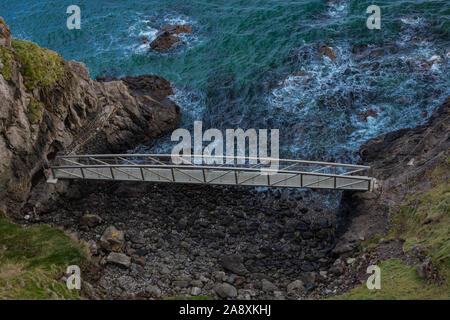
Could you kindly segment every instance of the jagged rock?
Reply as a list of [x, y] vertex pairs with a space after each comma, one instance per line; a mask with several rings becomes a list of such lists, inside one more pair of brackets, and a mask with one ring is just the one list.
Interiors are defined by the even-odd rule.
[[301, 275], [301, 279], [303, 283], [307, 286], [311, 286], [315, 285], [317, 278], [317, 273], [313, 272], [306, 272]]
[[261, 281], [262, 289], [263, 291], [268, 292], [273, 292], [278, 290], [278, 287], [276, 286], [271, 282], [266, 279], [264, 279]]
[[[2, 59], [2, 64], [10, 64], [0, 77], [0, 126], [4, 134], [0, 136], [0, 198], [4, 200], [12, 215], [17, 215], [27, 199], [32, 199], [31, 190], [38, 182], [44, 182], [39, 177], [45, 162], [54, 158], [57, 153], [80, 151], [87, 153], [119, 153], [134, 147], [139, 143], [176, 128], [180, 118], [180, 111], [178, 106], [167, 97], [171, 94], [170, 83], [165, 79], [155, 76], [141, 76], [133, 83], [133, 76], [123, 80], [113, 78], [114, 81], [104, 82], [93, 81], [86, 66], [82, 62], [64, 60], [53, 51], [40, 48], [32, 43], [16, 40], [19, 46], [11, 46], [11, 31], [0, 17], [0, 51], [6, 54], [6, 60]], [[59, 76], [47, 77], [45, 82], [22, 75], [23, 70], [19, 56], [15, 50], [28, 50], [28, 55], [47, 56], [53, 58], [58, 70], [52, 70]], [[53, 192], [65, 188], [60, 185], [39, 189], [39, 201], [44, 201]], [[29, 108], [34, 108], [34, 114], [30, 113]], [[141, 79], [148, 79], [143, 84]]]
[[6, 47], [7, 48], [11, 48], [11, 31], [10, 29], [2, 17], [0, 17], [0, 46]]
[[147, 293], [148, 293], [153, 297], [157, 298], [161, 297], [162, 293], [160, 289], [157, 286], [151, 285], [145, 289]]
[[123, 253], [111, 252], [108, 256], [106, 260], [107, 263], [115, 264], [116, 265], [123, 268], [129, 268], [131, 265], [131, 258], [124, 254]]
[[330, 270], [334, 275], [338, 276], [344, 273], [345, 271], [345, 264], [342, 260], [338, 259], [334, 262], [334, 263], [331, 269]]
[[146, 259], [142, 257], [133, 257], [132, 259], [134, 263], [136, 263], [138, 265], [145, 266], [146, 264]]
[[191, 29], [189, 25], [166, 25], [157, 33], [156, 37], [157, 38], [150, 43], [150, 47], [155, 50], [160, 51], [166, 50], [172, 47], [176, 43], [180, 41], [180, 37], [174, 36], [174, 34], [186, 33], [190, 33]]
[[222, 298], [233, 298], [237, 296], [237, 289], [233, 286], [227, 283], [221, 283], [223, 284], [218, 284], [214, 287], [214, 291]]
[[190, 33], [192, 30], [190, 26], [186, 24], [184, 25], [177, 25], [167, 24], [169, 25], [165, 25], [158, 33], [157, 36], [162, 33], [167, 32], [171, 34]]
[[150, 43], [150, 47], [155, 50], [160, 51], [167, 50], [171, 48], [174, 44], [180, 41], [180, 38], [167, 33], [164, 33]]
[[202, 288], [204, 285], [202, 281], [200, 280], [192, 280], [190, 284], [192, 285], [190, 286]]
[[89, 227], [94, 227], [101, 223], [102, 221], [101, 217], [97, 215], [93, 214], [85, 214], [81, 219], [80, 223]]
[[97, 255], [98, 253], [98, 248], [96, 242], [93, 240], [89, 240], [87, 243], [89, 250], [92, 255]]
[[201, 288], [197, 287], [192, 287], [191, 291], [191, 295], [193, 296], [197, 296], [201, 294], [202, 290]]
[[304, 285], [302, 281], [300, 280], [296, 280], [287, 285], [287, 289], [288, 293], [289, 293], [293, 294], [298, 292], [299, 291], [304, 290]]
[[118, 251], [123, 248], [124, 238], [124, 232], [122, 231], [117, 230], [114, 226], [109, 226], [104, 232], [100, 240], [100, 246], [104, 249], [108, 251]]
[[324, 44], [324, 45], [321, 46], [319, 50], [319, 58], [323, 58], [321, 57], [326, 56], [332, 61], [334, 61], [337, 57], [337, 56], [334, 50], [330, 47]]
[[249, 272], [248, 271], [243, 264], [242, 259], [243, 258], [237, 255], [226, 255], [221, 257], [221, 264], [223, 268], [236, 274], [241, 276], [245, 275]]
[[189, 282], [184, 280], [176, 280], [178, 281], [173, 281], [172, 284], [173, 286], [181, 288], [187, 288], [189, 286]]
[[379, 136], [364, 143], [359, 149], [360, 163], [371, 167], [371, 176], [377, 179], [373, 195], [368, 198], [367, 193], [344, 192], [341, 203], [341, 215], [346, 218], [342, 226], [344, 232], [332, 253], [343, 258], [351, 256], [353, 250], [358, 248], [361, 236], [365, 239], [371, 239], [377, 234], [383, 234], [389, 230], [395, 204], [403, 202], [406, 196], [417, 191], [422, 192], [430, 188], [430, 179], [423, 179], [427, 172], [431, 172], [439, 165], [446, 162], [450, 145], [447, 134], [450, 130], [450, 98], [449, 96], [425, 123], [412, 129], [408, 128], [398, 130]]
[[419, 276], [426, 279], [431, 283], [439, 283], [440, 281], [438, 274], [437, 268], [433, 265], [430, 258], [428, 258], [423, 262], [421, 263], [416, 266], [416, 270]]

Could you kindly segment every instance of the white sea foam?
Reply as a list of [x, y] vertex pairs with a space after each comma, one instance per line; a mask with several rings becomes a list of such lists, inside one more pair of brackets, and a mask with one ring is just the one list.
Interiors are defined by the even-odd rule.
[[[142, 43], [141, 38], [146, 37], [150, 43], [151, 42], [156, 39], [159, 30], [164, 26], [168, 24], [176, 24], [182, 25], [187, 24], [195, 30], [197, 22], [186, 16], [182, 15], [176, 15], [168, 14], [162, 17], [147, 17], [139, 14], [135, 23], [131, 25], [128, 31], [130, 35], [136, 39], [132, 45], [127, 48], [134, 53], [140, 55], [149, 53], [149, 43]], [[184, 48], [188, 50], [190, 49], [200, 42], [200, 40], [197, 33], [193, 29], [194, 32], [177, 34], [180, 40], [175, 46], [175, 48]], [[162, 55], [169, 54], [165, 52], [152, 52], [153, 54]]]
[[328, 9], [327, 12], [329, 16], [333, 18], [337, 18], [342, 17], [348, 14], [348, 5], [347, 1], [341, 0], [336, 0], [334, 1], [329, 1], [327, 4]]
[[[329, 155], [339, 155], [346, 154], [350, 158], [363, 142], [378, 135], [404, 127], [410, 127], [423, 122], [442, 101], [450, 92], [445, 80], [445, 74], [449, 69], [449, 60], [446, 54], [437, 52], [429, 43], [411, 45], [397, 53], [385, 53], [379, 56], [369, 54], [376, 47], [370, 47], [362, 54], [353, 54], [350, 47], [345, 42], [333, 47], [338, 57], [334, 62], [329, 59], [319, 59], [317, 55], [319, 44], [312, 45], [302, 44], [299, 54], [301, 63], [299, 67], [301, 73], [287, 76], [267, 97], [268, 112], [277, 113], [277, 117], [291, 122], [291, 129], [300, 128], [296, 133], [288, 136], [289, 141], [285, 141], [286, 152], [308, 158], [323, 158]], [[375, 116], [370, 112], [363, 116], [367, 110], [374, 110]], [[433, 83], [433, 91], [427, 88]]]

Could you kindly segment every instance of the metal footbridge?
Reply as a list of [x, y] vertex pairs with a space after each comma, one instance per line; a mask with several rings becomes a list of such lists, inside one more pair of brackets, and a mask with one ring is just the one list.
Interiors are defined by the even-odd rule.
[[269, 158], [200, 156], [175, 156], [167, 154], [103, 154], [101, 155], [68, 155], [58, 156], [44, 169], [48, 183], [56, 183], [60, 179], [155, 182], [199, 184], [301, 188], [372, 191], [376, 180], [363, 174], [370, 170], [369, 166], [312, 161], [280, 159]]

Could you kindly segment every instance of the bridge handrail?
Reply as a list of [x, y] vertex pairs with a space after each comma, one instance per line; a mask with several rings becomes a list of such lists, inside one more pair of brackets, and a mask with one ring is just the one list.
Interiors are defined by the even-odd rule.
[[[225, 159], [245, 160], [274, 161], [294, 163], [308, 164], [315, 165], [320, 165], [334, 167], [342, 167], [364, 169], [368, 170], [372, 167], [368, 166], [351, 164], [345, 164], [328, 162], [316, 161], [299, 160], [285, 159], [271, 158], [265, 157], [252, 157], [232, 156], [228, 156], [224, 155], [222, 156], [210, 155], [212, 156], [204, 155], [177, 155], [177, 157], [183, 158], [188, 157], [193, 159], [197, 158], [216, 159], [220, 158]], [[172, 158], [172, 154], [93, 154], [89, 155], [60, 155], [56, 156], [56, 159], [93, 158], [154, 158]], [[194, 162], [195, 167], [199, 167]], [[206, 168], [211, 168], [210, 166]]]

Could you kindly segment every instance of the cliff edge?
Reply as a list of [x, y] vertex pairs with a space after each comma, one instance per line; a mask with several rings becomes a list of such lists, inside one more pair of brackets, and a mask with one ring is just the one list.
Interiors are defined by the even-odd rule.
[[32, 206], [39, 206], [39, 199], [35, 199], [29, 204], [30, 191], [39, 184], [44, 194], [52, 193], [53, 186], [45, 186], [42, 182], [43, 178], [42, 169], [46, 161], [54, 158], [57, 153], [68, 153], [82, 150], [95, 153], [123, 151], [148, 138], [155, 137], [176, 127], [180, 118], [180, 108], [167, 97], [173, 93], [169, 81], [157, 76], [148, 75], [107, 82], [94, 81], [90, 77], [89, 71], [83, 63], [74, 61], [67, 61], [54, 51], [42, 48], [31, 42], [11, 38], [11, 30], [0, 16], [0, 209], [10, 214], [16, 214], [26, 203]]

